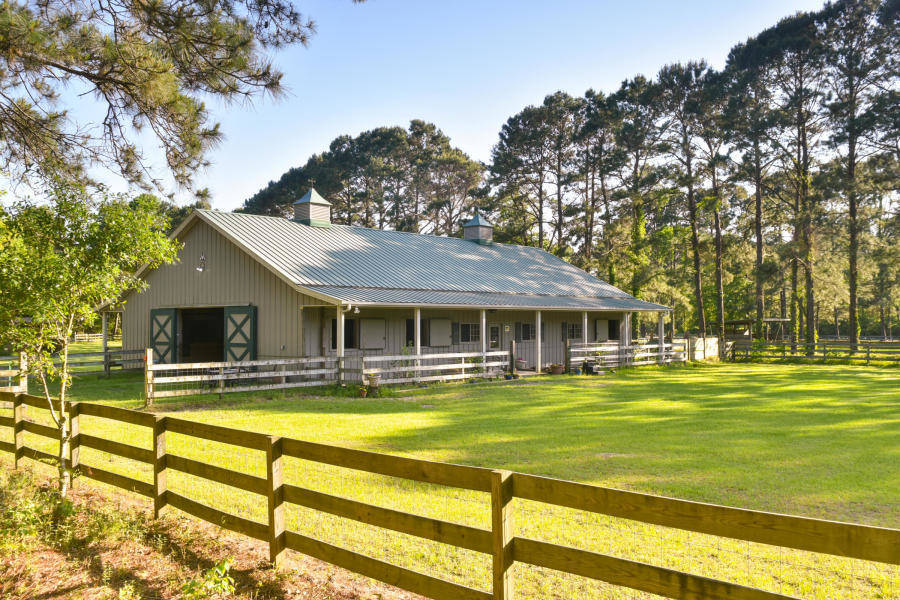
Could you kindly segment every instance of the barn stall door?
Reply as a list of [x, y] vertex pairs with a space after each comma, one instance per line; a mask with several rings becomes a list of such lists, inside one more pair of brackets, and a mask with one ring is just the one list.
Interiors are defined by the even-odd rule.
[[234, 361], [257, 360], [257, 312], [255, 306], [226, 306], [224, 310], [224, 361]]
[[150, 334], [149, 347], [154, 351], [154, 361], [161, 363], [176, 363], [177, 341], [177, 309], [170, 308], [150, 310]]

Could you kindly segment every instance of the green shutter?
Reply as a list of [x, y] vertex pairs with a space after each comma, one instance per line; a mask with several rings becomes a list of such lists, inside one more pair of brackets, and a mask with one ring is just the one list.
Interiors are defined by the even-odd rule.
[[516, 342], [522, 342], [522, 322], [515, 322], [514, 331], [514, 338]]
[[177, 308], [165, 308], [163, 309], [150, 309], [150, 334], [149, 347], [153, 350], [155, 363], [175, 363], [177, 359]]
[[562, 322], [562, 340], [563, 342], [567, 341], [568, 337], [568, 323], [566, 322]]
[[255, 306], [229, 306], [224, 308], [224, 331], [225, 335], [224, 354], [224, 361], [257, 360], [257, 312]]
[[460, 342], [460, 322], [451, 322], [451, 341], [452, 345], [458, 345]]

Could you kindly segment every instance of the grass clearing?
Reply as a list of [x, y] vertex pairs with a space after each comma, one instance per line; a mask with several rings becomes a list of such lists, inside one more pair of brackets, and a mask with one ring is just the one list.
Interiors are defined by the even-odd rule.
[[[727, 364], [626, 370], [604, 377], [545, 377], [514, 382], [435, 386], [397, 392], [382, 398], [318, 395], [294, 391], [171, 399], [158, 401], [154, 410], [195, 420], [332, 444], [429, 459], [514, 470], [700, 501], [893, 527], [900, 522], [900, 390], [897, 370], [848, 366]], [[897, 568], [721, 539], [517, 500], [517, 529], [525, 535], [808, 598], [864, 597], [889, 598], [900, 596], [900, 575]], [[488, 495], [420, 484], [289, 459], [285, 470], [287, 482], [392, 508], [480, 527], [489, 527]], [[288, 509], [288, 528], [468, 585], [489, 589], [489, 557], [296, 508]], [[518, 565], [519, 587], [525, 597], [582, 598], [636, 596], [626, 591]], [[169, 471], [170, 489], [252, 519], [265, 520], [262, 498]], [[168, 452], [264, 476], [261, 453], [169, 434]], [[117, 375], [110, 379], [79, 377], [73, 390], [75, 398], [135, 408], [141, 405], [141, 376]], [[149, 431], [83, 416], [81, 430], [148, 448]], [[149, 469], [85, 448], [83, 462], [149, 480]], [[28, 445], [48, 448], [47, 441], [28, 434]]]

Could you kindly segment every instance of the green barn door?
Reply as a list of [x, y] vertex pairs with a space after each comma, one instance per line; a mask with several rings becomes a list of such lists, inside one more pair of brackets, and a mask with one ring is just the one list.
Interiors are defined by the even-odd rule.
[[154, 361], [160, 363], [175, 363], [177, 351], [177, 309], [169, 308], [150, 310], [150, 335], [149, 346], [154, 352]]
[[257, 360], [257, 312], [255, 306], [225, 306], [224, 311], [224, 331], [225, 335], [224, 352], [224, 361], [234, 361]]

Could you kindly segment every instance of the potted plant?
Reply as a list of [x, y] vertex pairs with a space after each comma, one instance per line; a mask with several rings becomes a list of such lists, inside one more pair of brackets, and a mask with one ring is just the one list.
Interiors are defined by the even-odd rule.
[[550, 373], [554, 375], [559, 375], [563, 373], [564, 371], [564, 366], [558, 363], [554, 363], [550, 365]]
[[368, 393], [368, 387], [364, 386], [359, 386], [358, 390], [359, 396], [364, 398], [367, 397]]
[[527, 366], [526, 359], [520, 357], [516, 359], [516, 368], [519, 370], [525, 370]]

